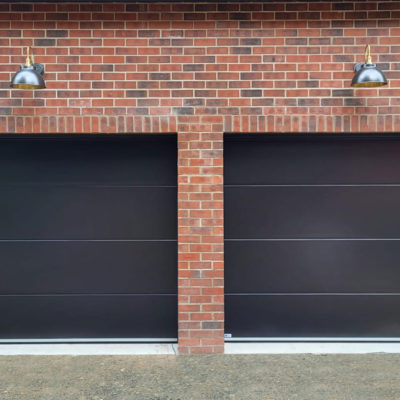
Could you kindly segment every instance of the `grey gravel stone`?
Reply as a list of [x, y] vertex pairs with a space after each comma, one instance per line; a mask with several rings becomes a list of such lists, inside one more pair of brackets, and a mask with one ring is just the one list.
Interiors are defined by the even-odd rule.
[[400, 355], [372, 354], [368, 355], [226, 355], [166, 356], [0, 356], [0, 400], [207, 400], [392, 400], [400, 400]]

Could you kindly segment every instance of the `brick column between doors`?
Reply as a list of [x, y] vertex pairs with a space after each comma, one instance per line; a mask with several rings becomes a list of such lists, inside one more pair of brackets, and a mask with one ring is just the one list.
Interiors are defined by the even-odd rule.
[[178, 346], [180, 354], [199, 353], [222, 353], [224, 349], [224, 294], [223, 229], [223, 133], [184, 132], [178, 134]]

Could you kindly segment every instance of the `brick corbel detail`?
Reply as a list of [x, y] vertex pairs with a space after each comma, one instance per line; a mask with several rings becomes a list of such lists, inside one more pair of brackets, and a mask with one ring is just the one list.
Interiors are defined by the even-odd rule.
[[398, 132], [400, 124], [400, 115], [392, 115], [261, 115], [257, 116], [251, 115], [226, 115], [222, 116], [208, 115], [201, 116], [202, 122], [197, 124], [191, 122], [198, 118], [197, 116], [178, 116], [174, 115], [162, 116], [82, 116], [0, 116], [0, 133], [40, 133], [44, 134], [49, 133], [149, 133], [188, 132], [187, 127], [193, 127], [192, 131], [197, 132], [272, 133], [347, 133]]

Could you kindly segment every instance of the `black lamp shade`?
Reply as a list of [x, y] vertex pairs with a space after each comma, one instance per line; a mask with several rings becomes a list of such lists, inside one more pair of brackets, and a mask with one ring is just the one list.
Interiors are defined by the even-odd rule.
[[36, 70], [35, 66], [25, 65], [20, 67], [22, 68], [16, 73], [11, 82], [11, 88], [26, 89], [42, 89], [46, 87], [44, 80], [41, 74]]
[[387, 84], [386, 78], [382, 72], [377, 68], [375, 64], [368, 64], [362, 63], [359, 68], [356, 72], [352, 80], [351, 87], [377, 87], [382, 86]]

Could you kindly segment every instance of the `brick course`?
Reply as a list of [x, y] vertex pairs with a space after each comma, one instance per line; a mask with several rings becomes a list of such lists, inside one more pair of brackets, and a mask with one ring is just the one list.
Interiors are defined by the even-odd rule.
[[[178, 132], [179, 300], [179, 352], [223, 352], [223, 132], [391, 132], [400, 131], [400, 1], [275, 2], [255, 3], [112, 3], [108, 4], [28, 3], [0, 3], [0, 133], [141, 133]], [[35, 61], [45, 64], [47, 89], [40, 91], [11, 91], [8, 86], [12, 76], [23, 62], [26, 45], [34, 47]], [[354, 63], [363, 60], [364, 46], [371, 43], [373, 59], [386, 74], [390, 84], [384, 88], [350, 89]]]

